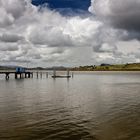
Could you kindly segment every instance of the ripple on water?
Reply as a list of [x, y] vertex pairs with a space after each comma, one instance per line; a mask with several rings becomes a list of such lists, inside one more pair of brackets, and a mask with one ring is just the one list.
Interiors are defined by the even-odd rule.
[[86, 74], [77, 75], [68, 81], [64, 79], [61, 79], [53, 81], [51, 78], [45, 79], [37, 79], [17, 81], [13, 79], [8, 82], [1, 80], [0, 89], [0, 139], [5, 140], [139, 140], [140, 138], [140, 118], [140, 88], [139, 84], [140, 82], [140, 78], [138, 73], [134, 74], [109, 74]]

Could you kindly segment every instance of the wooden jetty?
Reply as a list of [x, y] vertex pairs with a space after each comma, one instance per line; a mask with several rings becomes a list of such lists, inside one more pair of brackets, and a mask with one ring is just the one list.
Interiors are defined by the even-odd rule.
[[16, 79], [20, 78], [18, 79], [26, 78], [32, 78], [33, 76], [33, 72], [16, 72], [10, 71], [4, 72], [5, 71], [1, 72], [0, 73], [1, 74], [5, 74], [5, 79], [7, 80], [11, 77], [8, 75], [13, 74], [15, 75], [15, 79]]
[[[37, 79], [40, 78], [42, 79], [45, 74], [46, 79], [47, 78], [49, 77], [49, 72], [45, 71], [25, 71], [25, 69], [23, 68], [18, 67], [18, 68], [15, 69], [17, 70], [6, 70], [0, 71], [0, 75], [3, 75], [1, 74], [5, 75], [5, 79], [8, 80], [9, 80], [10, 76], [10, 75], [14, 75], [15, 79], [32, 78], [33, 78], [33, 76], [36, 72], [36, 77]], [[55, 70], [54, 69], [53, 74], [51, 77], [55, 79], [56, 78], [70, 78], [72, 77], [73, 79], [73, 71], [70, 76], [70, 74], [69, 70], [67, 70], [67, 74], [63, 75], [62, 74], [58, 74], [57, 72], [57, 75]]]
[[16, 79], [20, 78], [18, 79], [26, 78], [32, 78], [33, 76], [33, 72], [27, 71], [25, 71], [25, 69], [21, 67], [17, 67], [15, 71], [11, 71], [7, 70], [9, 71], [5, 70], [6, 71], [0, 71], [0, 74], [5, 74], [5, 79], [7, 80], [11, 77], [8, 75], [13, 74], [15, 75], [15, 79]]

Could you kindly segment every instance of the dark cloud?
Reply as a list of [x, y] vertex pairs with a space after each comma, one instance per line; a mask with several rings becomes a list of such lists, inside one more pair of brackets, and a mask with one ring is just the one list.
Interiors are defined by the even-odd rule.
[[18, 42], [18, 41], [23, 39], [23, 37], [19, 35], [15, 34], [7, 34], [5, 33], [0, 36], [0, 41], [5, 42]]
[[124, 0], [126, 1], [121, 0], [117, 0], [117, 2], [114, 0], [110, 0], [110, 10], [111, 14], [110, 15], [110, 19], [113, 25], [119, 28], [128, 29], [126, 30], [131, 30], [140, 31], [140, 17], [139, 19], [140, 13], [140, 1], [138, 0]]
[[107, 24], [110, 24], [112, 27], [120, 29], [127, 30], [130, 34], [128, 38], [132, 39], [134, 38], [138, 38], [139, 40], [140, 36], [140, 1], [138, 0], [116, 0], [118, 1], [114, 0], [94, 0], [92, 1], [92, 5], [89, 9], [92, 13], [96, 14], [97, 18], [103, 21]]

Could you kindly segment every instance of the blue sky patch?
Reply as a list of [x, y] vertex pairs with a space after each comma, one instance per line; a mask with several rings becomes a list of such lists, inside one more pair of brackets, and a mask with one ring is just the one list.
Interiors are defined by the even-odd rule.
[[49, 8], [53, 10], [56, 10], [63, 14], [66, 13], [64, 14], [77, 13], [83, 13], [83, 11], [88, 12], [88, 8], [89, 8], [91, 2], [89, 1], [91, 0], [32, 0], [32, 4], [36, 5], [37, 6], [42, 5], [47, 3]]

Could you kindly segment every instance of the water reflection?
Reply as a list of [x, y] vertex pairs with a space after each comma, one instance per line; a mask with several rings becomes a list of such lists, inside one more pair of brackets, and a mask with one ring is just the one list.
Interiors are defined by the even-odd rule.
[[137, 140], [140, 138], [139, 134], [140, 128], [140, 121], [139, 117], [140, 112], [139, 108], [140, 104], [139, 102], [140, 98], [140, 89], [139, 84], [140, 82], [139, 73], [131, 74], [106, 73], [100, 75], [97, 73], [86, 73], [78, 74], [72, 79], [55, 79], [49, 78], [35, 79], [27, 79], [19, 80], [10, 79], [9, 81], [1, 80], [0, 89], [0, 139], [21, 140], [31, 139], [60, 140], [119, 140], [132, 139]]

